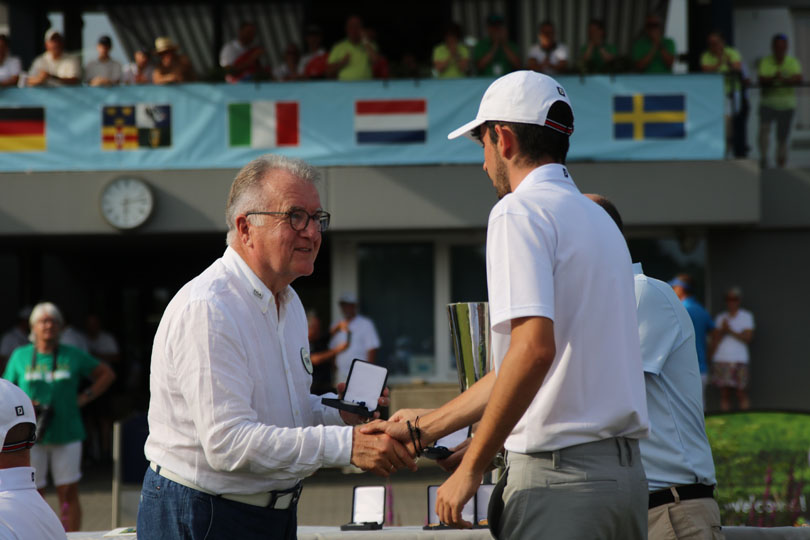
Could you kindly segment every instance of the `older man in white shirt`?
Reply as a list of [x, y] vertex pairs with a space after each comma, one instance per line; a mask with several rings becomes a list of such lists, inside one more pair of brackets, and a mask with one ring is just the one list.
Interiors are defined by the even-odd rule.
[[319, 396], [310, 396], [312, 365], [309, 356], [306, 315], [298, 297], [289, 284], [299, 276], [310, 275], [330, 216], [322, 209], [315, 183], [317, 171], [302, 161], [269, 155], [254, 160], [242, 169], [233, 183], [226, 210], [228, 247], [223, 257], [182, 288], [167, 307], [155, 336], [151, 368], [150, 434], [144, 449], [151, 466], [146, 472], [138, 518], [138, 535], [151, 539], [198, 538], [296, 538], [296, 504], [301, 491], [301, 480], [323, 467], [353, 465], [386, 476], [400, 467], [416, 468], [405, 448], [386, 435], [366, 435], [345, 424], [360, 422], [360, 418], [322, 406]]

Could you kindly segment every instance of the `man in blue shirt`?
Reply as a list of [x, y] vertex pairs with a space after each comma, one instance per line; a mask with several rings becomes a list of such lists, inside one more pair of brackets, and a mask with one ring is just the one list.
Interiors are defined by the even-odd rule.
[[[715, 472], [711, 450], [705, 430], [694, 329], [686, 310], [670, 286], [663, 282], [643, 275], [641, 264], [635, 263], [634, 267], [638, 325], [650, 428], [649, 439], [640, 439], [641, 456], [649, 487], [648, 537], [652, 539], [665, 538], [722, 538], [719, 508], [713, 497]], [[622, 230], [622, 221], [615, 207], [604, 197], [588, 194], [589, 198], [604, 208]]]
[[681, 273], [668, 283], [685, 307], [693, 323], [695, 334], [695, 340], [703, 390], [705, 396], [705, 390], [708, 380], [707, 338], [710, 332], [716, 328], [713, 318], [693, 296], [693, 281], [690, 275]]

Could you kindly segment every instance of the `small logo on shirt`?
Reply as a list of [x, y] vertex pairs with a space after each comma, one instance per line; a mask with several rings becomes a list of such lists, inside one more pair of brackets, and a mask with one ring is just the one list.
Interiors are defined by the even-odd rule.
[[563, 173], [566, 178], [570, 176], [569, 175], [567, 170], [564, 166], [562, 169]]
[[16, 406], [15, 409], [16, 415], [19, 416], [24, 416], [25, 413], [24, 410], [23, 406]]
[[300, 351], [301, 359], [305, 369], [310, 376], [313, 372], [313, 364], [312, 364], [309, 351], [303, 346]]
[[254, 296], [255, 296], [260, 299], [263, 298], [263, 293], [256, 289], [254, 289], [253, 292]]
[[558, 86], [557, 89], [558, 93], [562, 96], [565, 96], [565, 92], [564, 92], [563, 88]]

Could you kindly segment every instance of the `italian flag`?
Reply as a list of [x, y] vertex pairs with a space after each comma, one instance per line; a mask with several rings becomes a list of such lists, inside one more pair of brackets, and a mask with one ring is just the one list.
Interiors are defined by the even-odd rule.
[[254, 101], [247, 103], [229, 103], [228, 108], [229, 130], [229, 145], [233, 147], [272, 148], [283, 146], [299, 146], [299, 102], [263, 101]]

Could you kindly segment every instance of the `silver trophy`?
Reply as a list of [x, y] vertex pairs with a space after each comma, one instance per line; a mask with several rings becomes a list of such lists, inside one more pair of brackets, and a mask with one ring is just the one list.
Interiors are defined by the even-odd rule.
[[456, 360], [460, 389], [462, 393], [488, 373], [490, 366], [490, 331], [488, 303], [484, 302], [448, 303], [448, 311], [450, 330]]

